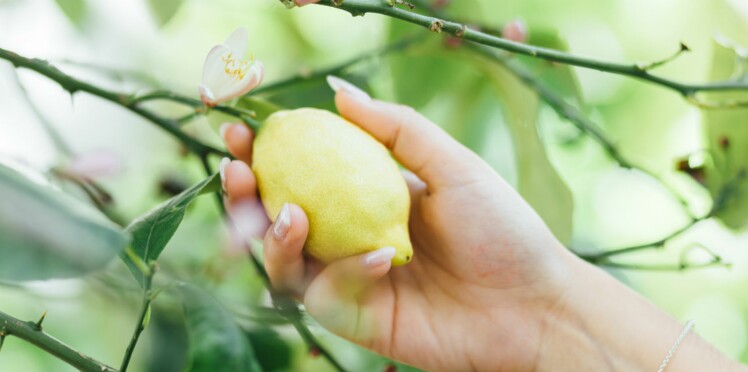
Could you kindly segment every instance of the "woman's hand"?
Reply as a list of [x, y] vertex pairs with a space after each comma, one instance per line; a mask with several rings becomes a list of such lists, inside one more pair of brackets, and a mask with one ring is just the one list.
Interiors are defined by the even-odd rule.
[[[378, 353], [427, 370], [530, 370], [543, 369], [600, 370], [628, 367], [655, 370], [680, 331], [679, 324], [615, 281], [571, 255], [554, 237], [532, 208], [484, 161], [411, 108], [371, 99], [366, 93], [344, 81], [331, 77], [328, 82], [336, 92], [335, 101], [340, 114], [366, 131], [390, 149], [395, 158], [411, 172], [404, 173], [413, 200], [409, 227], [414, 250], [412, 263], [391, 269], [392, 248], [384, 248], [364, 255], [347, 258], [324, 266], [301, 252], [310, 226], [302, 208], [287, 204], [264, 236], [264, 263], [274, 288], [299, 295], [310, 315], [329, 330]], [[221, 165], [229, 208], [258, 199], [255, 179], [250, 169], [252, 133], [240, 124], [221, 128], [229, 151], [239, 160]], [[638, 331], [648, 322], [655, 322], [654, 332]], [[695, 347], [715, 352], [693, 336]], [[623, 330], [611, 329], [610, 324], [633, 328]]]
[[[266, 235], [264, 245], [265, 266], [275, 288], [293, 291], [302, 297], [309, 314], [331, 331], [384, 355], [425, 369], [458, 370], [468, 368], [489, 369], [501, 366], [512, 369], [533, 369], [544, 331], [540, 320], [551, 310], [563, 293], [569, 280], [566, 252], [530, 207], [488, 165], [425, 118], [408, 107], [373, 100], [353, 86], [332, 77], [337, 92], [336, 103], [340, 114], [365, 130], [388, 147], [399, 162], [415, 173], [404, 173], [412, 198], [410, 232], [414, 247], [414, 261], [402, 267], [390, 268], [391, 252], [387, 249], [341, 260], [324, 267], [303, 255], [302, 250], [308, 230], [308, 220], [299, 206], [288, 205]], [[229, 150], [239, 159], [224, 168], [225, 187], [231, 204], [257, 197], [255, 180], [249, 167], [252, 135], [246, 127], [234, 124], [223, 131]]]

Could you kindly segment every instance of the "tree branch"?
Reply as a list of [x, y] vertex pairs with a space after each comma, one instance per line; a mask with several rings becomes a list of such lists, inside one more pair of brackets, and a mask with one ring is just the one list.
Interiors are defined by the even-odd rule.
[[5, 313], [0, 310], [0, 346], [6, 336], [14, 336], [24, 340], [44, 350], [70, 365], [82, 371], [116, 371], [115, 369], [75, 350], [43, 331], [41, 325], [43, 318], [36, 322], [24, 322]]
[[556, 62], [639, 79], [677, 92], [686, 97], [692, 97], [698, 92], [748, 90], [748, 83], [742, 81], [732, 80], [703, 84], [687, 84], [650, 74], [648, 68], [639, 64], [623, 64], [579, 56], [557, 50], [529, 45], [505, 39], [470, 28], [463, 24], [418, 13], [390, 5], [385, 0], [321, 0], [318, 4], [347, 11], [354, 16], [361, 16], [367, 13], [374, 13], [394, 18], [423, 27], [435, 33], [443, 32], [465, 40], [514, 53]]
[[[162, 117], [140, 106], [138, 99], [134, 99], [129, 95], [104, 89], [77, 79], [63, 72], [44, 60], [27, 58], [0, 47], [0, 58], [8, 61], [18, 68], [25, 68], [36, 72], [54, 81], [71, 94], [78, 92], [85, 92], [121, 106], [149, 120], [175, 137], [196, 154], [212, 153], [226, 155], [224, 151], [206, 145], [182, 132], [176, 120]], [[182, 103], [192, 102], [186, 97], [180, 97], [175, 95], [167, 98]], [[233, 115], [231, 108], [217, 107], [216, 110], [226, 110]]]

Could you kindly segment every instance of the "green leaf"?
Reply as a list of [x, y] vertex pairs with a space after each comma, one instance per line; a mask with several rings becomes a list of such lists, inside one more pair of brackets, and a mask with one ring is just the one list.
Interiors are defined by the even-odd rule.
[[550, 162], [537, 128], [540, 103], [538, 95], [526, 86], [510, 72], [497, 64], [484, 61], [486, 70], [494, 82], [502, 102], [505, 118], [511, 130], [516, 154], [518, 174], [518, 190], [550, 228], [556, 237], [563, 243], [567, 243], [571, 240], [573, 216], [573, 198], [570, 190]]
[[[724, 109], [705, 109], [702, 114], [707, 145], [712, 162], [707, 162], [704, 171], [706, 185], [714, 199], [714, 213], [725, 225], [733, 229], [745, 229], [748, 225], [748, 174], [748, 112], [747, 108], [726, 108]], [[747, 78], [733, 75], [742, 69], [742, 62], [733, 49], [714, 42], [711, 78], [712, 82], [735, 78]], [[748, 101], [748, 94], [732, 92], [706, 95], [700, 98], [713, 102], [729, 100]]]
[[263, 371], [286, 371], [291, 370], [292, 366], [293, 351], [290, 345], [284, 341], [278, 333], [269, 327], [260, 326], [260, 327], [249, 330], [246, 334], [257, 357], [259, 363]]
[[154, 17], [157, 22], [158, 26], [163, 26], [170, 21], [177, 12], [181, 6], [184, 0], [148, 0], [148, 2]]
[[[132, 222], [126, 229], [132, 236], [132, 250], [134, 254], [147, 264], [158, 259], [164, 248], [173, 236], [185, 215], [186, 209], [195, 198], [202, 193], [218, 190], [219, 184], [219, 177], [215, 174], [163, 203], [146, 214]], [[143, 273], [128, 255], [123, 254], [121, 257], [136, 278], [143, 285], [145, 277]]]
[[[0, 280], [17, 281], [75, 277], [103, 268], [124, 249], [128, 242], [127, 234], [103, 216], [99, 211], [42, 181], [33, 180], [20, 172], [0, 163], [0, 237]], [[29, 174], [37, 179], [41, 176]]]
[[55, 0], [58, 6], [72, 23], [79, 27], [83, 24], [82, 23], [85, 18], [87, 10], [87, 5], [85, 0]]
[[193, 286], [184, 285], [179, 288], [182, 296], [189, 340], [189, 371], [208, 371], [212, 372], [229, 371], [262, 371], [261, 366], [257, 362], [254, 351], [241, 328], [233, 319], [230, 313], [224, 308], [209, 294]]

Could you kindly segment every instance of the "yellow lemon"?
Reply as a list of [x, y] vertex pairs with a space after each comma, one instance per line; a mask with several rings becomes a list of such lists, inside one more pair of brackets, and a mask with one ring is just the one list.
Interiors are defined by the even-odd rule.
[[306, 212], [309, 220], [309, 232], [305, 247], [307, 253], [325, 263], [385, 247], [394, 247], [397, 253], [392, 261], [392, 265], [403, 265], [412, 259], [413, 253], [408, 231], [410, 200], [408, 189], [396, 163], [383, 145], [357, 126], [330, 112], [311, 108], [276, 112], [267, 119], [259, 131], [253, 146], [252, 168], [256, 176], [262, 201], [270, 218], [274, 221], [285, 202], [297, 204]]

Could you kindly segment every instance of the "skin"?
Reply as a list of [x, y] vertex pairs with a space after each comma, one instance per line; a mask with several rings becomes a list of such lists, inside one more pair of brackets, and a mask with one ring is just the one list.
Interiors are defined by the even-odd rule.
[[[274, 287], [300, 297], [310, 315], [331, 331], [380, 354], [426, 370], [656, 370], [684, 326], [600, 270], [578, 259], [562, 246], [527, 203], [489, 165], [410, 107], [374, 100], [351, 84], [335, 78], [329, 82], [336, 92], [335, 102], [341, 115], [362, 128], [390, 149], [394, 157], [413, 173], [405, 172], [412, 199], [410, 230], [415, 256], [410, 264], [392, 269], [387, 249], [344, 259], [325, 266], [305, 256], [302, 251], [309, 224], [302, 209], [288, 204], [288, 218], [269, 227], [264, 242], [264, 262]], [[252, 133], [244, 125], [232, 124], [221, 129], [228, 149], [238, 159], [221, 168], [229, 207], [258, 200], [256, 182], [250, 168]], [[667, 370], [747, 370], [722, 355], [692, 332], [686, 337]]]

